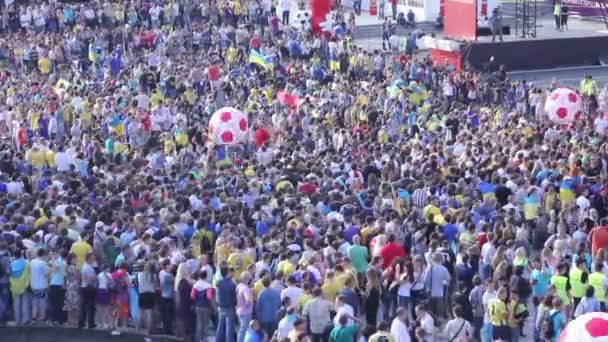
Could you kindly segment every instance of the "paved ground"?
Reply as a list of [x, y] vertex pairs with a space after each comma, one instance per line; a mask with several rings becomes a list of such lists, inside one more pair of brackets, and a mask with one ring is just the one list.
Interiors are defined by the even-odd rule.
[[580, 81], [586, 74], [590, 74], [596, 81], [599, 87], [602, 87], [608, 83], [608, 66], [586, 66], [584, 67], [580, 67], [524, 71], [519, 72], [517, 71], [508, 73], [510, 78], [520, 80], [526, 80], [538, 86], [548, 86], [554, 77], [560, 83], [572, 87], [578, 87]]

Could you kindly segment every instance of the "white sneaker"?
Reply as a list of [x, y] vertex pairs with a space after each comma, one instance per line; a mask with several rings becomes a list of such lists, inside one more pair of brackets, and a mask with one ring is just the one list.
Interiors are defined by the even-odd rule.
[[144, 340], [146, 342], [150, 342], [153, 340], [149, 337], [145, 337]]
[[113, 330], [111, 333], [111, 336], [120, 336], [121, 334], [121, 332], [117, 330]]

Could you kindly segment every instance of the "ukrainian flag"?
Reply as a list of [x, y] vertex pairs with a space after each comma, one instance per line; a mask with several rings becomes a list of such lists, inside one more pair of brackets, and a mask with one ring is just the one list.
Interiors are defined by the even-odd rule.
[[477, 186], [477, 189], [482, 195], [484, 199], [495, 198], [495, 186], [490, 183], [481, 181]]
[[575, 197], [575, 186], [574, 182], [571, 181], [573, 180], [563, 180], [560, 184], [560, 189], [559, 193], [560, 199], [562, 206], [572, 201], [574, 201]]
[[405, 85], [404, 81], [399, 79], [393, 82], [393, 84], [387, 87], [387, 92], [388, 94], [390, 99], [396, 99], [400, 94]]
[[125, 127], [124, 123], [121, 119], [120, 115], [114, 115], [110, 120], [108, 124], [115, 133], [120, 136], [124, 135], [125, 131]]
[[98, 50], [96, 46], [92, 43], [90, 43], [88, 49], [88, 58], [90, 62], [95, 63], [99, 57]]
[[533, 193], [529, 195], [524, 199], [523, 207], [523, 211], [525, 220], [533, 220], [537, 218], [538, 217], [538, 213], [540, 206], [540, 201], [541, 203], [539, 196], [535, 193]]
[[265, 69], [266, 69], [270, 68], [272, 60], [272, 57], [262, 55], [260, 52], [253, 49], [251, 49], [249, 56], [249, 63], [255, 64], [260, 66]]

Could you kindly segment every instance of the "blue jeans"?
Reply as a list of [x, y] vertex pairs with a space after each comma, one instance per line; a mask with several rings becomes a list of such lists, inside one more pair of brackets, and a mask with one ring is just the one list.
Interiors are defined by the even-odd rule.
[[481, 334], [480, 332], [482, 342], [492, 342], [492, 325], [489, 323], [485, 323], [484, 321], [484, 324], [481, 330]]
[[28, 323], [31, 321], [31, 295], [27, 290], [23, 294], [19, 295], [13, 295], [13, 306], [14, 318], [17, 325], [20, 325]]
[[32, 289], [32, 316], [33, 320], [42, 321], [46, 320], [47, 307], [48, 293], [48, 289]]
[[250, 321], [252, 320], [252, 313], [248, 313], [250, 314], [246, 314], [240, 315], [238, 316], [239, 324], [239, 328], [237, 340], [239, 342], [243, 342], [245, 338], [245, 335], [248, 329]]
[[209, 324], [210, 315], [211, 313], [209, 308], [203, 307], [196, 307], [196, 337], [195, 342], [205, 341], [206, 336]]
[[0, 322], [3, 323], [8, 321], [8, 317], [10, 297], [10, 292], [9, 283], [1, 283], [0, 286]]
[[235, 308], [219, 308], [218, 313], [218, 323], [216, 335], [216, 341], [221, 342], [235, 342], [235, 333], [236, 313]]

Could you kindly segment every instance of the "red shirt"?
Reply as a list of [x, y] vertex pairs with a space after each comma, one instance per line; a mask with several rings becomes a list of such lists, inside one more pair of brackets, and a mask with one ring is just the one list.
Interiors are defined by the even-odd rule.
[[608, 226], [601, 226], [592, 229], [589, 234], [589, 237], [591, 241], [591, 247], [592, 255], [595, 255], [596, 251], [601, 248], [608, 248]]
[[17, 132], [17, 141], [19, 146], [25, 146], [27, 143], [27, 133], [26, 129], [22, 128], [19, 128]]
[[270, 133], [264, 128], [260, 128], [255, 131], [254, 136], [254, 142], [256, 146], [258, 149], [263, 146], [266, 141], [270, 138]]
[[479, 246], [483, 246], [488, 240], [487, 233], [486, 233], [483, 232], [478, 234], [476, 239], [479, 244]]
[[310, 183], [304, 183], [300, 185], [298, 190], [301, 192], [309, 194], [312, 194], [316, 192], [317, 188], [314, 184]]
[[395, 243], [389, 243], [382, 247], [379, 254], [383, 259], [383, 263], [382, 268], [385, 269], [389, 267], [392, 263], [395, 258], [399, 257], [406, 258], [407, 256], [404, 249], [400, 246]]
[[220, 75], [220, 71], [219, 67], [215, 66], [210, 66], [207, 71], [209, 79], [212, 81], [216, 81], [219, 79]]

